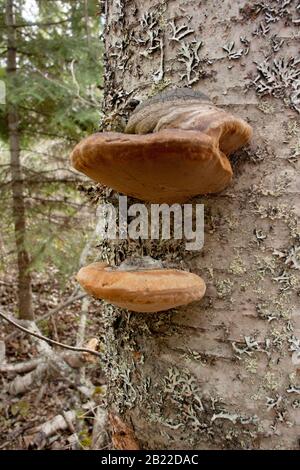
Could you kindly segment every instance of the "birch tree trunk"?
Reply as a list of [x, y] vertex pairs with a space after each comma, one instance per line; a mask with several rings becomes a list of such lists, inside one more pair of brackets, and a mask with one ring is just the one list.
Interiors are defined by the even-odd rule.
[[117, 414], [133, 431], [142, 448], [149, 449], [295, 449], [299, 448], [300, 422], [300, 336], [299, 283], [300, 253], [298, 221], [300, 181], [299, 176], [299, 97], [300, 89], [297, 39], [299, 40], [299, 10], [294, 0], [255, 3], [242, 0], [128, 1], [105, 1], [106, 24], [104, 37], [106, 50], [105, 129], [122, 130], [131, 111], [138, 103], [164, 89], [188, 86], [206, 93], [215, 104], [245, 119], [254, 127], [254, 137], [250, 146], [232, 157], [234, 176], [231, 186], [220, 194], [195, 198], [192, 202], [205, 204], [205, 246], [200, 252], [187, 252], [178, 240], [161, 243], [144, 241], [139, 244], [130, 241], [102, 246], [104, 256], [118, 263], [131, 252], [149, 255], [203, 276], [209, 288], [202, 302], [161, 314], [132, 314], [120, 311], [109, 305], [102, 307], [106, 328], [106, 370], [108, 381], [108, 405], [112, 415]]
[[[23, 319], [33, 320], [34, 318], [32, 303], [31, 276], [29, 271], [30, 265], [30, 258], [25, 244], [26, 228], [26, 219], [24, 197], [24, 185], [22, 175], [20, 157], [20, 145], [19, 122], [18, 112], [14, 104], [10, 103], [10, 96], [8, 96], [7, 113], [9, 137], [12, 188], [13, 206], [13, 214], [18, 270], [18, 303], [19, 317]], [[13, 0], [6, 0], [6, 7], [7, 45], [7, 75], [12, 81], [16, 74], [17, 67], [16, 46], [16, 32], [14, 11]]]

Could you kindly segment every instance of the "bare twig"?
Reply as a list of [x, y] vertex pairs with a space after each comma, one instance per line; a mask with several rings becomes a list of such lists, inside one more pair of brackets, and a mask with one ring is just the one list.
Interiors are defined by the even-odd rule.
[[[78, 90], [79, 85], [75, 77], [74, 70], [72, 70], [73, 66], [74, 66], [72, 61], [71, 70], [72, 78], [75, 85], [77, 89], [76, 97], [80, 100], [79, 101], [86, 105], [94, 107], [98, 109], [99, 111], [99, 103], [91, 100], [88, 100], [81, 96]], [[37, 72], [46, 80], [50, 82], [63, 89], [70, 94], [70, 87], [67, 86], [53, 78], [51, 78], [43, 73], [43, 71], [36, 69]]]
[[101, 357], [101, 354], [91, 349], [79, 347], [75, 347], [64, 344], [57, 341], [55, 341], [37, 333], [33, 332], [26, 328], [20, 325], [16, 322], [5, 315], [1, 312], [0, 311], [0, 316], [5, 320], [16, 327], [17, 328], [24, 332], [44, 341], [48, 343], [48, 344], [52, 344], [63, 348], [78, 352], [85, 352], [96, 356]]
[[[68, 19], [67, 19], [55, 22], [43, 22], [45, 23], [39, 22], [21, 23], [13, 25], [14, 28], [21, 28], [37, 26], [40, 28], [45, 27], [51, 26], [58, 25], [68, 22], [70, 22], [73, 20], [70, 18]], [[5, 25], [1, 24], [1, 27], [5, 27]]]
[[71, 61], [70, 68], [72, 79], [72, 80], [77, 91], [76, 96], [79, 100], [84, 102], [85, 104], [89, 104], [94, 106], [95, 108], [99, 109], [99, 102], [92, 91], [91, 87], [89, 87], [89, 94], [90, 100], [87, 100], [81, 96], [80, 92], [81, 90], [80, 85], [76, 77], [75, 70], [75, 59]]
[[[47, 319], [53, 315], [59, 312], [64, 308], [68, 306], [74, 302], [81, 299], [87, 295], [83, 293], [82, 292], [77, 295], [75, 295], [78, 289], [76, 288], [73, 292], [71, 296], [67, 300], [45, 314], [41, 317], [36, 320], [36, 324]], [[10, 340], [15, 337], [18, 333], [18, 331], [14, 331], [14, 332], [6, 336], [5, 339], [6, 342]]]
[[73, 82], [76, 88], [78, 98], [79, 96], [80, 98], [80, 86], [76, 78], [74, 67], [75, 59], [73, 59], [70, 65], [70, 69], [72, 77]]

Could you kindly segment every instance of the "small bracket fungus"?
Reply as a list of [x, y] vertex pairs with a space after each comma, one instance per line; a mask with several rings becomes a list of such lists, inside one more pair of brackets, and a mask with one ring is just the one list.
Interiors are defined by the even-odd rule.
[[108, 264], [100, 262], [93, 263], [85, 267], [81, 268], [77, 275], [77, 280], [87, 292], [97, 298], [105, 300], [119, 307], [137, 312], [157, 312], [166, 310], [187, 304], [193, 301], [199, 300], [204, 296], [206, 288], [204, 281], [200, 277], [195, 274], [178, 270], [160, 268], [160, 264], [148, 259], [143, 261], [143, 257], [136, 263], [126, 261], [118, 267], [110, 267]]
[[244, 121], [216, 107], [204, 94], [188, 89], [182, 88], [161, 93], [147, 100], [137, 107], [131, 116], [124, 133], [107, 132], [91, 135], [77, 145], [71, 155], [71, 161], [75, 168], [93, 179], [118, 191], [142, 200], [160, 203], [184, 202], [195, 195], [220, 192], [230, 183], [232, 176], [232, 169], [227, 156], [248, 142], [252, 135], [252, 128]]

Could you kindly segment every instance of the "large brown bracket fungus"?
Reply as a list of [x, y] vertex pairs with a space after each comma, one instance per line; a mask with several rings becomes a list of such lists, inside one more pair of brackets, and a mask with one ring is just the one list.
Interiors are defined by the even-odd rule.
[[181, 203], [196, 195], [220, 192], [231, 182], [232, 170], [228, 155], [247, 143], [252, 135], [252, 129], [245, 121], [230, 114], [214, 105], [207, 96], [199, 92], [183, 88], [167, 91], [147, 100], [137, 107], [131, 116], [124, 133], [107, 132], [91, 135], [77, 145], [71, 155], [72, 164], [77, 169], [93, 179], [118, 191], [142, 200], [158, 203]]
[[134, 262], [124, 262], [117, 268], [111, 267], [105, 263], [97, 262], [81, 268], [77, 275], [77, 280], [87, 292], [97, 298], [105, 300], [119, 307], [137, 312], [158, 312], [181, 306], [200, 299], [204, 296], [206, 288], [204, 281], [198, 276], [188, 272], [172, 269], [165, 269], [161, 267], [161, 263], [145, 257], [141, 258]]

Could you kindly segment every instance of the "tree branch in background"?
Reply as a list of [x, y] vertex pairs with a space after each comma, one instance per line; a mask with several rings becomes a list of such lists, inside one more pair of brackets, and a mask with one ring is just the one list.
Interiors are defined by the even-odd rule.
[[8, 322], [14, 326], [22, 331], [35, 337], [48, 343], [48, 344], [52, 344], [72, 351], [79, 352], [83, 352], [94, 355], [101, 358], [101, 354], [91, 349], [80, 347], [75, 347], [64, 344], [46, 337], [37, 333], [33, 332], [26, 328], [20, 325], [16, 322], [1, 312], [0, 313], [0, 317], [1, 317]]
[[40, 28], [58, 25], [68, 22], [72, 22], [72, 18], [68, 18], [70, 19], [67, 19], [55, 22], [41, 22], [23, 23], [16, 24], [15, 23], [14, 28], [20, 28], [31, 27], [36, 26]]
[[90, 42], [91, 38], [90, 37], [89, 20], [88, 4], [88, 0], [84, 0], [84, 7], [85, 21], [85, 25], [87, 38], [87, 42], [88, 46], [90, 46]]
[[41, 135], [53, 138], [56, 138], [63, 139], [69, 142], [77, 143], [78, 142], [74, 139], [65, 135], [59, 134], [50, 133], [41, 131], [37, 131], [23, 130], [24, 135], [25, 134], [34, 135]]

